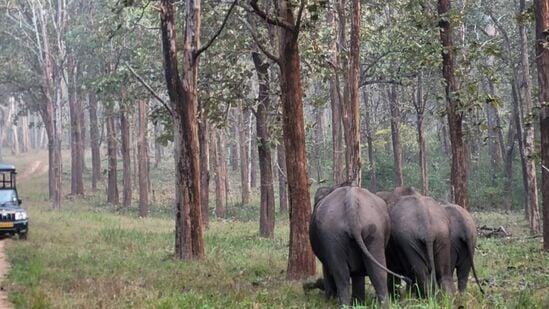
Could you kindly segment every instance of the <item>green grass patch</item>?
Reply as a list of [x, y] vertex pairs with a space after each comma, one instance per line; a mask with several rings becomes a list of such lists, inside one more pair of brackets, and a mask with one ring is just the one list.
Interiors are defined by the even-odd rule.
[[[136, 204], [129, 209], [107, 204], [102, 193], [89, 194], [84, 197], [65, 200], [61, 211], [53, 211], [47, 199], [47, 174], [21, 181], [20, 191], [30, 215], [29, 239], [25, 241], [6, 239], [6, 248], [11, 269], [4, 286], [9, 291], [9, 300], [18, 308], [338, 308], [336, 300], [326, 301], [322, 292], [317, 289], [304, 294], [301, 282], [286, 281], [289, 225], [286, 214], [278, 214], [274, 239], [265, 239], [258, 236], [258, 204], [256, 195], [249, 205], [228, 204], [228, 219], [218, 220], [212, 217], [209, 229], [205, 232], [206, 256], [203, 260], [182, 262], [173, 259], [174, 245], [174, 220], [166, 197], [156, 198], [163, 203], [153, 205], [150, 218], [138, 218]], [[478, 273], [487, 294], [483, 297], [471, 279], [466, 295], [450, 297], [439, 295], [426, 299], [407, 297], [391, 304], [390, 308], [446, 308], [463, 306], [467, 308], [547, 308], [549, 304], [549, 256], [542, 252], [541, 238], [527, 238], [527, 225], [521, 213], [500, 214], [493, 212], [473, 213], [479, 225], [502, 226], [514, 233], [511, 239], [479, 239], [475, 261]], [[367, 309], [380, 307], [373, 299], [373, 290], [367, 279]], [[23, 170], [29, 159], [20, 158], [17, 164]], [[157, 188], [173, 186], [166, 177], [166, 183], [156, 183]], [[319, 275], [322, 266], [318, 262], [317, 266]]]

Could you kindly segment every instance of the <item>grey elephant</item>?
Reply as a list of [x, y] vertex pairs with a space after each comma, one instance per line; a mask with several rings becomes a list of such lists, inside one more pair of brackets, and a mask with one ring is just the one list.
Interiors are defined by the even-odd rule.
[[[328, 298], [338, 296], [340, 305], [349, 305], [352, 297], [360, 302], [364, 301], [365, 293], [365, 275], [369, 276], [379, 300], [384, 300], [388, 294], [387, 287], [387, 271], [385, 257], [385, 248], [389, 239], [390, 223], [386, 205], [383, 200], [367, 190], [359, 187], [345, 185], [331, 189], [320, 188], [315, 195], [315, 205], [310, 224], [310, 240], [314, 253], [322, 263], [324, 279], [322, 286]], [[350, 292], [350, 281], [352, 281], [352, 296]], [[404, 279], [401, 275], [393, 273], [397, 277]]]
[[458, 281], [458, 290], [461, 294], [466, 291], [469, 274], [472, 268], [475, 280], [482, 294], [485, 294], [479, 282], [474, 265], [474, 254], [477, 234], [476, 225], [473, 218], [469, 212], [461, 206], [443, 201], [439, 202], [444, 208], [450, 221], [451, 237], [452, 248], [451, 255], [451, 269], [452, 273], [456, 270]]
[[[384, 197], [389, 205], [389, 212], [391, 224], [391, 231], [390, 240], [386, 251], [387, 263], [388, 268], [395, 272], [411, 278], [413, 283], [411, 287], [418, 296], [424, 297], [433, 292], [437, 283], [447, 294], [452, 294], [451, 265], [451, 238], [450, 223], [446, 212], [435, 200], [419, 194], [411, 187], [395, 188], [392, 195], [379, 194]], [[389, 291], [393, 296], [398, 294], [399, 279], [389, 275], [388, 283]]]

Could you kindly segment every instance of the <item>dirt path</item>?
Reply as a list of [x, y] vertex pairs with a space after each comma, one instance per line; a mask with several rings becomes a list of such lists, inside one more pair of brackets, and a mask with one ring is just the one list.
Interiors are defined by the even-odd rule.
[[1, 281], [0, 290], [0, 309], [7, 309], [12, 308], [11, 304], [8, 300], [8, 294], [4, 287], [5, 282], [5, 278], [6, 278], [9, 271], [10, 266], [6, 259], [4, 251], [4, 246], [6, 239], [1, 239], [0, 242], [0, 283]]
[[[8, 294], [5, 288], [5, 279], [8, 275], [10, 266], [8, 262], [4, 251], [4, 247], [6, 242], [10, 238], [0, 238], [0, 309], [9, 309], [13, 308], [12, 304], [8, 300]], [[18, 176], [18, 180], [21, 181], [26, 179], [32, 176], [37, 174], [41, 174], [47, 171], [47, 164], [43, 164], [42, 160], [36, 160], [20, 174]]]

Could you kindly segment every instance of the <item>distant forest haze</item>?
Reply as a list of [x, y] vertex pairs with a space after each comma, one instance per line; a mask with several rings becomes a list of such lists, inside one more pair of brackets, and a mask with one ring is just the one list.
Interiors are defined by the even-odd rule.
[[[281, 217], [289, 221], [286, 279], [301, 280], [317, 274], [317, 265], [309, 240], [309, 222], [312, 210], [312, 193], [316, 188], [347, 182], [375, 191], [391, 191], [398, 186], [414, 186], [419, 193], [455, 203], [471, 211], [521, 212], [527, 220], [530, 236], [543, 235], [545, 251], [549, 249], [549, 1], [452, 1], [448, 0], [322, 1], [238, 1], [162, 0], [158, 1], [0, 0], [0, 157], [47, 149], [49, 200], [53, 209], [63, 212], [67, 199], [83, 199], [100, 191], [104, 201], [128, 210], [136, 206], [138, 217], [148, 217], [159, 204], [171, 205], [174, 227], [173, 247], [175, 260], [202, 260], [207, 256], [205, 234], [212, 221], [230, 219], [231, 209], [258, 207], [258, 236], [272, 241]], [[170, 161], [169, 184], [160, 190], [151, 172]]]

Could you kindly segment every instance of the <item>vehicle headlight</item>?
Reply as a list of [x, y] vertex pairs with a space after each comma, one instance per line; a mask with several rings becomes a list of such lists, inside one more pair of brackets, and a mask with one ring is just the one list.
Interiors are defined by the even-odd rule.
[[15, 219], [18, 220], [23, 220], [27, 219], [27, 213], [23, 211], [19, 211], [21, 212], [16, 212], [15, 215]]

